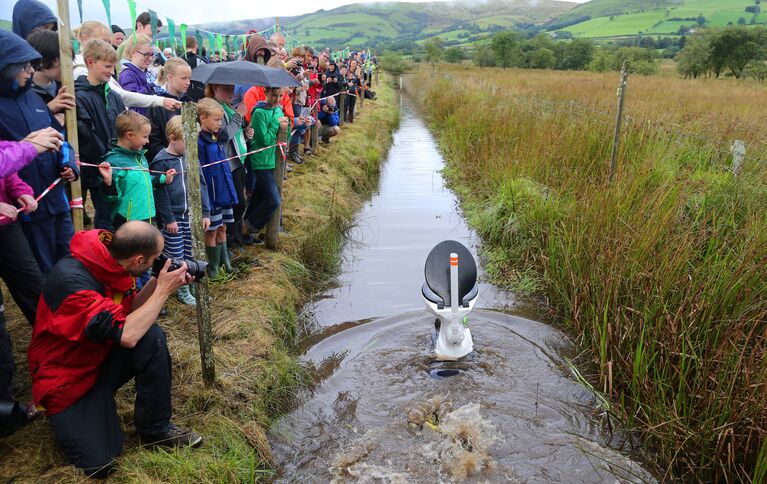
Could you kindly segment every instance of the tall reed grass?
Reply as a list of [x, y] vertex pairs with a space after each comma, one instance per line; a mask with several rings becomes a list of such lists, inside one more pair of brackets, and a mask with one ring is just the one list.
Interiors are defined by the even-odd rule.
[[[447, 178], [461, 198], [465, 214], [483, 239], [492, 276], [518, 290], [542, 297], [598, 364], [600, 381], [627, 425], [644, 433], [649, 449], [657, 455], [663, 479], [756, 482], [767, 475], [767, 244], [767, 176], [761, 141], [767, 121], [763, 107], [767, 95], [761, 87], [743, 83], [635, 77], [629, 81], [626, 124], [622, 137], [618, 171], [612, 184], [607, 181], [618, 79], [616, 75], [456, 68], [434, 78], [424, 71], [408, 81], [411, 92], [418, 92], [447, 160]], [[748, 158], [737, 176], [731, 173], [728, 147], [734, 138], [749, 142]]]

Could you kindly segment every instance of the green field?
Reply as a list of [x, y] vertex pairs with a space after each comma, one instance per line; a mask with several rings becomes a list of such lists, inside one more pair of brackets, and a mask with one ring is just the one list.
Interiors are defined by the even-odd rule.
[[[578, 37], [594, 38], [601, 37], [612, 37], [641, 34], [676, 34], [681, 26], [694, 27], [698, 24], [692, 19], [702, 15], [706, 20], [706, 26], [725, 27], [729, 23], [736, 24], [741, 16], [748, 24], [754, 19], [756, 23], [767, 23], [767, 16], [764, 12], [756, 16], [745, 11], [746, 7], [755, 5], [754, 0], [685, 0], [683, 5], [656, 7], [656, 2], [649, 2], [646, 11], [639, 11], [611, 16], [601, 16], [561, 29]], [[592, 13], [594, 11], [582, 10], [580, 6], [566, 15], [570, 17]], [[612, 5], [612, 1], [601, 2], [594, 0], [593, 4], [608, 3]], [[604, 8], [603, 12], [612, 11]], [[634, 4], [634, 9], [639, 6]]]

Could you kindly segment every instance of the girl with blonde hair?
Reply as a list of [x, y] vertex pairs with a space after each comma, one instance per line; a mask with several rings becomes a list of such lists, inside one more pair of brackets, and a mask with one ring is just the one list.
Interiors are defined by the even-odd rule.
[[[185, 60], [177, 57], [172, 57], [166, 61], [165, 65], [160, 69], [155, 90], [155, 94], [180, 102], [192, 102], [187, 94], [191, 81], [191, 69]], [[172, 111], [159, 108], [148, 108], [146, 115], [150, 120], [152, 128], [147, 147], [147, 159], [152, 160], [161, 150], [167, 146], [168, 140], [165, 133], [165, 127], [173, 116], [180, 114], [180, 108]]]
[[[124, 58], [121, 61], [121, 69], [119, 75], [119, 82], [124, 89], [128, 91], [144, 94], [153, 94], [153, 85], [155, 80], [148, 68], [154, 55], [152, 44], [152, 40], [146, 35], [140, 34], [129, 38], [120, 46], [125, 45], [125, 49], [123, 53]], [[146, 114], [145, 108], [130, 108], [142, 115]]]

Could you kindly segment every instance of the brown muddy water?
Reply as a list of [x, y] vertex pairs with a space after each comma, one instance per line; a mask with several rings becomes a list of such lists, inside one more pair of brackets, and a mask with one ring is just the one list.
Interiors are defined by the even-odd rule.
[[440, 172], [444, 163], [435, 141], [417, 113], [405, 101], [400, 125], [382, 172], [379, 189], [361, 211], [344, 250], [344, 262], [335, 284], [305, 309], [306, 323], [317, 330], [306, 342], [302, 361], [314, 368], [317, 384], [303, 395], [298, 407], [272, 427], [270, 438], [281, 482], [654, 482], [654, 477], [636, 460], [637, 450], [629, 452], [626, 436], [608, 432], [598, 398], [575, 379], [568, 363], [574, 345], [557, 329], [533, 320], [530, 311], [508, 294], [483, 281], [476, 308], [469, 316], [476, 351], [460, 363], [433, 362], [430, 339], [434, 318], [423, 306], [420, 293], [425, 258], [433, 246], [444, 239], [457, 239], [475, 252], [479, 241], [462, 219], [455, 196], [445, 187]]

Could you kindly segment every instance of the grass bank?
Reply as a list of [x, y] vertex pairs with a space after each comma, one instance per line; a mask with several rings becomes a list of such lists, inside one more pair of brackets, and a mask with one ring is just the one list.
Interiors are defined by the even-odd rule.
[[[266, 432], [272, 421], [290, 407], [295, 392], [309, 379], [297, 361], [295, 350], [300, 334], [296, 312], [316, 288], [333, 275], [338, 266], [343, 236], [355, 212], [375, 185], [381, 164], [391, 142], [391, 135], [399, 120], [398, 103], [388, 77], [382, 75], [376, 102], [367, 101], [352, 125], [344, 125], [342, 134], [291, 173], [284, 185], [284, 224], [288, 233], [283, 238], [279, 252], [250, 248], [238, 263], [241, 273], [235, 279], [211, 284], [217, 383], [211, 389], [202, 385], [195, 310], [170, 302], [170, 316], [158, 321], [168, 334], [169, 345], [174, 364], [173, 393], [175, 422], [198, 430], [207, 440], [198, 450], [150, 451], [140, 449], [132, 427], [132, 384], [118, 392], [118, 408], [127, 432], [126, 448], [112, 481], [155, 482], [250, 482], [273, 476], [273, 464]], [[57, 449], [49, 423], [42, 419], [0, 442], [0, 481], [81, 481], [84, 475], [66, 463]], [[25, 352], [31, 332], [16, 309], [8, 305], [9, 329], [15, 345], [21, 388], [29, 389]], [[30, 399], [28, 390], [19, 397]]]
[[[616, 75], [444, 67], [435, 79], [426, 70], [412, 77], [405, 88], [418, 95], [447, 158], [447, 178], [460, 197], [469, 222], [482, 237], [489, 270], [496, 281], [544, 300], [562, 323], [570, 329], [600, 373], [596, 377], [612, 403], [611, 411], [641, 433], [657, 460], [662, 478], [708, 481], [763, 482], [767, 475], [767, 229], [767, 175], [763, 139], [766, 114], [753, 107], [767, 101], [767, 92], [752, 84], [636, 77], [629, 81], [626, 122], [616, 178], [607, 182], [616, 99]], [[747, 141], [747, 155], [738, 175], [732, 174], [729, 147], [734, 139]]]

